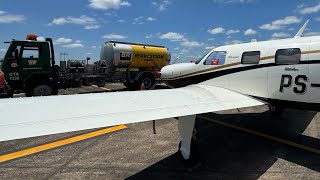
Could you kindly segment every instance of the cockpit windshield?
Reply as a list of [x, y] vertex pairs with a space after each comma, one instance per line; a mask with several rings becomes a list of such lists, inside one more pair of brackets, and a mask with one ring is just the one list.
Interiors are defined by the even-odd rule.
[[195, 60], [195, 64], [197, 64], [201, 62], [201, 60], [208, 54], [206, 54], [200, 58], [196, 61]]

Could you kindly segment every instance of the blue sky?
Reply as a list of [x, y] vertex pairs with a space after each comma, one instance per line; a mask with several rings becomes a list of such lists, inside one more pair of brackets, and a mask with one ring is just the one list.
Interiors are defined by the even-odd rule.
[[[55, 41], [56, 58], [59, 62], [60, 53], [66, 52], [69, 59], [85, 59], [90, 56], [94, 62], [100, 58], [100, 47], [105, 41], [113, 40], [163, 45], [170, 49], [173, 61], [179, 56], [178, 62], [185, 62], [196, 59], [215, 47], [227, 44], [246, 42], [256, 39], [259, 41], [273, 39], [285, 38], [293, 36], [307, 19], [311, 19], [305, 35], [320, 35], [320, 1], [310, 0], [212, 0], [103, 0], [30, 0], [26, 1], [16, 0], [1, 0], [0, 5], [0, 41], [4, 42], [13, 39], [24, 39], [28, 33], [34, 33], [44, 37], [52, 37]], [[8, 44], [0, 43], [0, 57], [3, 57]]]

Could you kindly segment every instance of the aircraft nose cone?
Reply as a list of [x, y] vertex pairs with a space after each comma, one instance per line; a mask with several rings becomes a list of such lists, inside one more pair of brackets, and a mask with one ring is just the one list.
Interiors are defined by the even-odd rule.
[[161, 79], [167, 79], [171, 77], [172, 77], [174, 71], [172, 66], [169, 65], [164, 67], [161, 69]]

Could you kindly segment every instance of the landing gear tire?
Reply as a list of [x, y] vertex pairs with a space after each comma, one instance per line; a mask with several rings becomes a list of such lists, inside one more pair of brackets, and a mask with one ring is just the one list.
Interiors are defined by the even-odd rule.
[[198, 144], [195, 138], [193, 137], [191, 140], [190, 151], [190, 155], [188, 159], [185, 159], [182, 154], [180, 150], [181, 146], [181, 142], [180, 140], [178, 152], [179, 154], [179, 158], [182, 163], [185, 167], [190, 168], [194, 166], [198, 163], [200, 159], [199, 154]]

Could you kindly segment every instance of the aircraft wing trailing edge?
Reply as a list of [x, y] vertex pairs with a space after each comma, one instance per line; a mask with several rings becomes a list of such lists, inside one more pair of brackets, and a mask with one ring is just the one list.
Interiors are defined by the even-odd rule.
[[166, 118], [184, 116], [223, 110], [253, 106], [261, 105], [265, 103], [247, 96], [223, 88], [204, 85], [193, 85], [184, 88], [160, 90], [144, 91], [103, 93], [99, 94], [69, 95], [59, 96], [39, 97], [8, 99], [4, 99], [0, 100], [0, 141], [4, 141], [45, 135], [75, 131], [124, 124], [163, 119]]

